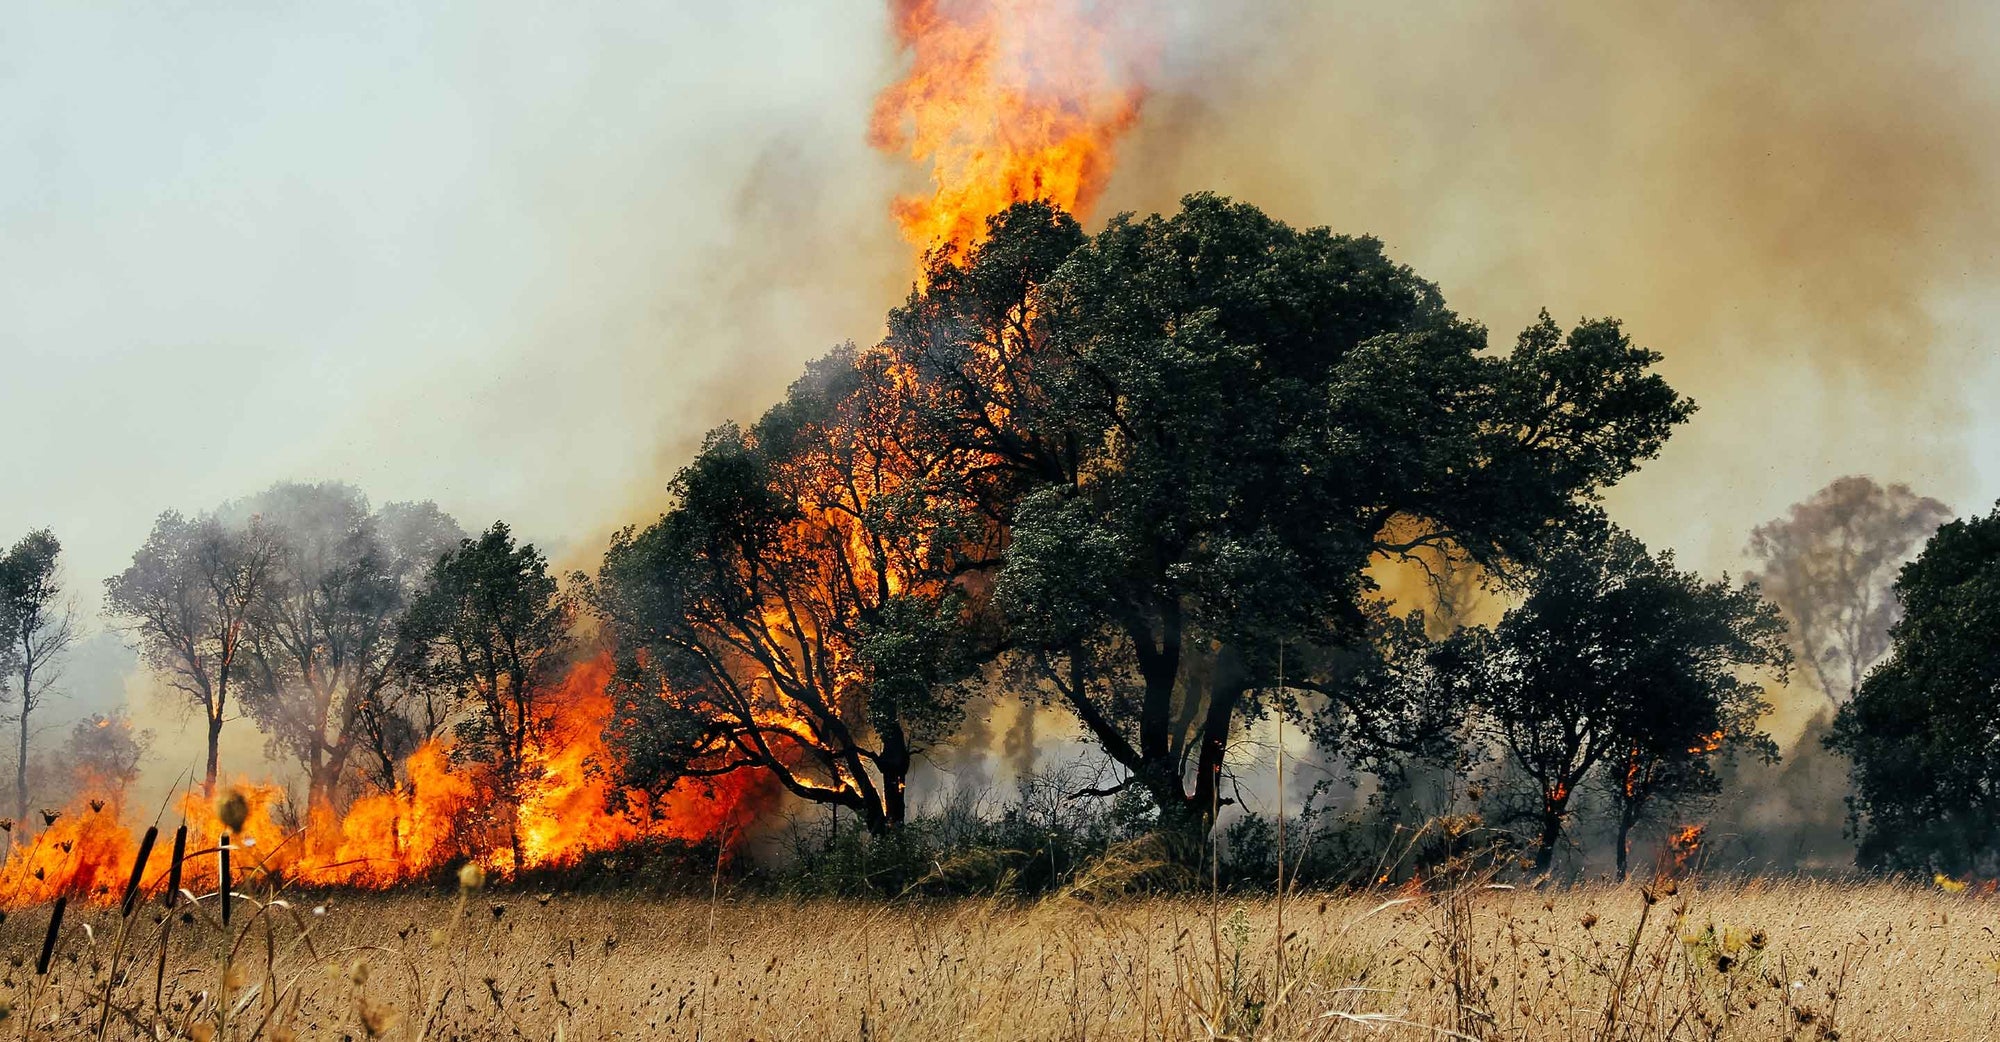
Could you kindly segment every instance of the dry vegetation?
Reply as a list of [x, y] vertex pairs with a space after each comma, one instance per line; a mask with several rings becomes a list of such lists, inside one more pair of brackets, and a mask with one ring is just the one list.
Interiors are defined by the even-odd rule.
[[347, 896], [271, 908], [240, 898], [232, 922], [239, 947], [226, 970], [211, 898], [176, 914], [161, 996], [155, 1001], [160, 904], [143, 906], [122, 941], [117, 908], [71, 909], [46, 978], [35, 973], [49, 910], [22, 910], [0, 927], [8, 1017], [0, 1028], [29, 1038], [216, 1037], [215, 982], [234, 982], [228, 1038], [561, 1039], [1473, 1038], [1488, 1039], [1967, 1039], [1993, 1037], [2000, 1020], [2000, 945], [1990, 898], [1894, 886], [1785, 881], [1528, 890], [1470, 881], [1452, 890], [1300, 895], [1286, 902], [1281, 958], [1276, 901], [1262, 897], [1101, 897], [1079, 890], [1041, 901], [869, 902], [620, 897], [485, 891], [460, 896]]

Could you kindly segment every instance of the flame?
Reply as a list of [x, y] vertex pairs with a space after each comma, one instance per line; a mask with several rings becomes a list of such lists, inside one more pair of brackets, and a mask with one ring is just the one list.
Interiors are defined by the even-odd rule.
[[32, 839], [22, 836], [29, 822], [15, 823], [11, 832], [15, 845], [0, 868], [0, 907], [10, 908], [50, 901], [60, 894], [78, 894], [102, 900], [116, 899], [125, 884], [138, 845], [130, 830], [120, 823], [116, 803], [100, 803], [97, 810], [82, 800], [63, 810]]
[[[496, 805], [483, 766], [453, 762], [450, 739], [432, 738], [406, 758], [403, 781], [395, 790], [360, 797], [341, 814], [320, 807], [300, 823], [284, 786], [240, 777], [225, 789], [243, 794], [249, 813], [229, 840], [235, 879], [287, 878], [317, 885], [390, 886], [472, 859], [503, 875], [514, 872], [509, 824], [520, 831], [524, 868], [558, 866], [641, 839], [719, 840], [727, 851], [770, 797], [769, 776], [745, 771], [713, 781], [685, 780], [659, 798], [617, 786], [617, 762], [603, 735], [614, 707], [604, 689], [613, 666], [607, 653], [574, 666], [550, 701], [555, 710], [528, 750], [530, 781], [517, 808]], [[20, 837], [31, 822], [15, 825], [17, 845], [0, 867], [0, 909], [44, 902], [62, 894], [113, 902], [123, 893], [139, 845], [133, 827], [122, 821], [117, 798], [81, 797], [32, 838]], [[199, 893], [217, 888], [224, 829], [215, 804], [190, 791], [176, 807], [190, 830], [182, 886]], [[158, 847], [144, 877], [151, 892], [168, 874], [166, 846]]]
[[1668, 838], [1668, 849], [1672, 856], [1674, 870], [1683, 870], [1691, 858], [1700, 850], [1707, 826], [1703, 824], [1689, 824], [1676, 829]]
[[[928, 167], [932, 191], [896, 199], [892, 212], [909, 242], [956, 259], [983, 235], [988, 220], [1018, 201], [1041, 200], [1086, 217], [1108, 182], [1121, 138], [1134, 126], [1146, 96], [1143, 84], [1155, 47], [1138, 25], [1148, 13], [1129, 0], [891, 0], [894, 32], [912, 58], [909, 73], [878, 96], [869, 129], [870, 144]], [[500, 873], [560, 864], [644, 838], [721, 839], [726, 849], [776, 792], [769, 773], [740, 771], [710, 779], [686, 779], [662, 795], [619, 790], [616, 755], [603, 736], [615, 710], [604, 688], [612, 670], [609, 654], [576, 665], [549, 703], [553, 710], [524, 755], [527, 779], [515, 808], [499, 804], [487, 769], [455, 759], [450, 737], [433, 737], [407, 756], [396, 788], [298, 814], [282, 784], [239, 779], [232, 784], [250, 807], [245, 824], [229, 838], [233, 870], [246, 879], [266, 874], [321, 884], [387, 887], [469, 859]], [[0, 908], [36, 903], [64, 893], [115, 901], [130, 873], [138, 843], [112, 792], [109, 804], [83, 797], [30, 840], [18, 824], [14, 848], [0, 868]], [[924, 467], [899, 452], [893, 438], [856, 449], [874, 455], [874, 486], [848, 488], [806, 512], [787, 541], [821, 550], [848, 580], [900, 594], [917, 578], [907, 562], [929, 556], [932, 533], [907, 534], [905, 546], [885, 545], [858, 520], [920, 478]], [[772, 687], [769, 703], [756, 706], [756, 728], [779, 739], [774, 755], [806, 757], [823, 739], [815, 709]], [[190, 831], [184, 886], [214, 888], [224, 830], [212, 803], [189, 793], [176, 807]], [[835, 627], [766, 612], [765, 626], [774, 642], [838, 644]], [[848, 704], [860, 679], [849, 647], [830, 647], [833, 703]], [[917, 392], [917, 380], [893, 369], [885, 374], [899, 390]], [[166, 857], [157, 854], [146, 875], [150, 887], [164, 877]], [[831, 777], [802, 785], [852, 785], [838, 766]], [[802, 469], [833, 474], [827, 461], [807, 461]]]
[[[913, 54], [909, 73], [878, 96], [869, 131], [870, 144], [929, 166], [932, 192], [898, 198], [892, 210], [906, 238], [921, 249], [941, 247], [954, 256], [983, 235], [987, 219], [1019, 201], [1046, 200], [1080, 217], [1086, 215], [1107, 184], [1119, 140], [1135, 123], [1146, 94], [1136, 67], [1149, 61], [1151, 47], [1124, 22], [1130, 3], [1077, 0], [892, 0], [892, 18], [899, 43]], [[1121, 49], [1140, 52], [1134, 63], [1115, 60]]]

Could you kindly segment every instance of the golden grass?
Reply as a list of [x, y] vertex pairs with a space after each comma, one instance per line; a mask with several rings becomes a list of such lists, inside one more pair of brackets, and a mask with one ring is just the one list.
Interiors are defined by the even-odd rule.
[[[2000, 1037], [2000, 907], [1988, 898], [1893, 886], [1782, 881], [1706, 887], [1684, 883], [1649, 906], [1638, 887], [1591, 886], [1542, 892], [1472, 885], [1444, 894], [1301, 895], [1288, 902], [1282, 963], [1273, 900], [1061, 897], [1033, 904], [661, 899], [473, 893], [454, 925], [452, 899], [354, 895], [257, 919], [255, 901], [239, 902], [236, 922], [253, 924], [233, 963], [231, 1038], [892, 1039], [1280, 1038], [1289, 1039], [1975, 1039]], [[117, 927], [116, 909], [72, 910], [48, 978], [33, 974], [48, 910], [22, 910], [0, 928], [9, 958], [0, 992], [9, 1009], [0, 1037], [95, 1038]], [[151, 1010], [159, 904], [140, 912], [113, 994], [105, 1037], [216, 1037], [214, 994], [222, 942], [214, 923], [177, 921], [163, 999]]]

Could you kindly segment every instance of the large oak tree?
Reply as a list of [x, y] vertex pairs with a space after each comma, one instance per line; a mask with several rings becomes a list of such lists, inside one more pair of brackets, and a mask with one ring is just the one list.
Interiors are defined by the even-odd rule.
[[1633, 345], [1614, 320], [1587, 321], [1565, 333], [1544, 315], [1505, 353], [1489, 351], [1485, 331], [1448, 310], [1437, 288], [1389, 259], [1377, 240], [1292, 228], [1245, 204], [1197, 194], [1174, 216], [1120, 217], [1086, 243], [1044, 207], [1019, 207], [994, 222], [989, 240], [957, 262], [940, 257], [922, 291], [892, 318], [888, 347], [926, 384], [918, 417], [966, 453], [968, 492], [1009, 528], [1005, 563], [992, 578], [1011, 653], [1034, 664], [1047, 694], [1070, 708], [1108, 755], [1151, 795], [1170, 831], [1204, 835], [1219, 803], [1225, 756], [1234, 730], [1274, 694], [1279, 646], [1291, 649], [1287, 688], [1340, 701], [1353, 650], [1368, 641], [1373, 562], [1446, 550], [1495, 568], [1533, 555], [1535, 542], [1652, 454], [1693, 407], [1649, 370], [1659, 356]]

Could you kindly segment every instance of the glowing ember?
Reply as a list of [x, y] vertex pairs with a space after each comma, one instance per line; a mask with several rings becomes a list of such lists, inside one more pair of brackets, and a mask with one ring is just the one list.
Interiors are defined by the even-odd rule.
[[879, 95], [870, 129], [870, 143], [930, 166], [933, 192], [898, 199], [893, 210], [906, 238], [925, 250], [940, 245], [955, 254], [983, 234], [986, 220], [1017, 201], [1044, 200], [1083, 217], [1103, 190], [1114, 164], [1116, 143], [1136, 120], [1145, 94], [1132, 67], [1114, 56], [1131, 51], [1134, 26], [1120, 21], [1127, 3], [1080, 0], [893, 0], [893, 28], [914, 59], [908, 75]]

